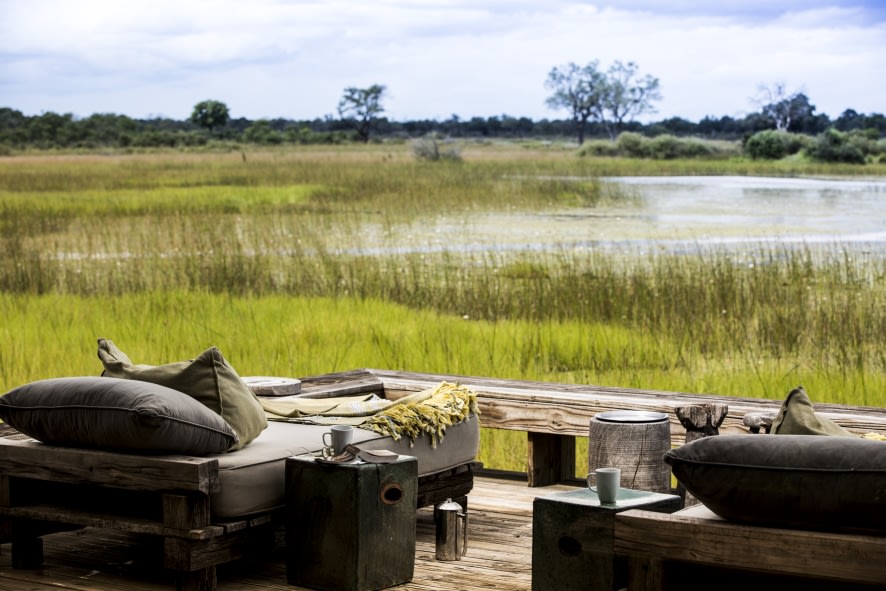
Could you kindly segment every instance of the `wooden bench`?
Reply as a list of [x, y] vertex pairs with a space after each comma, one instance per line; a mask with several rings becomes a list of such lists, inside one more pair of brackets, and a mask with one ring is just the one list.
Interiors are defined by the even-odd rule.
[[[615, 515], [614, 552], [628, 557], [628, 590], [633, 591], [656, 591], [677, 586], [669, 583], [669, 567], [685, 564], [723, 569], [731, 569], [770, 576], [782, 576], [835, 582], [835, 589], [850, 584], [886, 586], [886, 532], [858, 533], [836, 533], [754, 526], [728, 522], [719, 518], [701, 504], [672, 514], [664, 514], [632, 509]], [[687, 573], [682, 571], [680, 588], [687, 588]], [[718, 586], [713, 580], [709, 585]]]
[[[210, 494], [218, 487], [218, 463], [216, 459], [184, 456], [146, 456], [50, 446], [25, 438], [6, 425], [0, 427], [0, 543], [12, 542], [12, 564], [18, 568], [34, 568], [42, 563], [42, 535], [84, 527], [105, 528], [156, 537], [163, 567], [175, 571], [178, 591], [212, 591], [216, 585], [216, 565], [270, 550], [281, 541], [285, 523], [284, 507], [240, 519], [213, 519]], [[458, 499], [466, 507], [468, 494], [473, 486], [474, 462], [418, 479], [418, 507], [435, 505], [449, 498]]]

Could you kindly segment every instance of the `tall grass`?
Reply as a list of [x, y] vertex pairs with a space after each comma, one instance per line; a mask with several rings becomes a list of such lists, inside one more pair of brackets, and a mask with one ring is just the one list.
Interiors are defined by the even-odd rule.
[[[666, 163], [574, 157], [566, 151], [464, 146], [462, 162], [416, 162], [404, 147], [344, 148], [253, 154], [23, 157], [0, 160], [0, 315], [0, 389], [51, 376], [98, 373], [95, 338], [112, 338], [135, 359], [149, 364], [188, 358], [210, 345], [218, 345], [242, 374], [303, 376], [361, 367], [370, 367], [775, 398], [802, 382], [816, 401], [886, 406], [886, 357], [881, 342], [886, 330], [886, 261], [835, 247], [799, 250], [774, 244], [743, 253], [712, 250], [680, 255], [562, 249], [540, 253], [472, 249], [469, 219], [483, 212], [607, 206], [631, 199], [597, 180], [599, 176], [630, 174], [840, 174], [843, 168], [793, 163], [675, 161]], [[525, 457], [502, 434], [484, 434], [483, 461], [494, 466], [521, 468]], [[454, 225], [432, 236], [433, 220], [444, 214]]]
[[[0, 295], [0, 312], [6, 320], [0, 327], [0, 389], [5, 390], [33, 380], [59, 376], [96, 375], [102, 371], [95, 340], [100, 337], [111, 338], [137, 363], [159, 364], [193, 357], [208, 346], [217, 345], [241, 375], [282, 375], [299, 377], [364, 367], [373, 367], [435, 373], [489, 376], [571, 383], [584, 383], [745, 396], [780, 398], [801, 381], [815, 400], [882, 406], [886, 403], [886, 373], [862, 367], [823, 370], [823, 363], [802, 355], [783, 357], [749, 351], [720, 356], [693, 356], [679, 337], [602, 322], [507, 320], [476, 320], [369, 299], [273, 296], [243, 297], [194, 291], [160, 291], [111, 296], [43, 295]], [[515, 433], [485, 430], [480, 458], [487, 466], [523, 470], [526, 458], [525, 439]]]

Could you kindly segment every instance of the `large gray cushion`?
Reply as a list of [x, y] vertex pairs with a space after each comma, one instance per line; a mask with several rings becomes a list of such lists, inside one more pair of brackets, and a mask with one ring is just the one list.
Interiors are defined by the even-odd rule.
[[[329, 430], [329, 426], [271, 421], [268, 428], [250, 445], [238, 451], [219, 455], [219, 490], [212, 494], [211, 503], [213, 514], [219, 518], [234, 518], [283, 506], [285, 502], [285, 459], [290, 456], [317, 453], [323, 446], [322, 435]], [[468, 419], [447, 428], [444, 437], [434, 444], [428, 436], [418, 437], [413, 444], [407, 437], [396, 440], [365, 429], [355, 428], [353, 441], [359, 449], [384, 449], [404, 455], [415, 456], [418, 462], [419, 476], [431, 475], [474, 460], [478, 452], [480, 431], [478, 417], [472, 414]]]
[[239, 449], [253, 440], [268, 426], [265, 413], [256, 397], [216, 347], [210, 347], [193, 360], [174, 362], [157, 366], [133, 363], [128, 356], [107, 339], [98, 339], [98, 355], [104, 366], [104, 376], [145, 381], [162, 385], [179, 391], [191, 396], [221, 416], [237, 433], [239, 441], [232, 449]]
[[83, 447], [140, 453], [158, 453], [202, 456], [224, 452], [237, 442], [237, 435], [220, 416], [185, 394], [153, 383], [104, 377], [72, 377], [41, 380], [15, 388], [0, 398], [0, 418], [19, 431], [44, 443], [63, 446]]
[[665, 458], [677, 479], [687, 490], [712, 511], [726, 519], [739, 522], [809, 529], [864, 528], [886, 529], [886, 443], [851, 437], [825, 437], [814, 435], [725, 435], [702, 438], [667, 452]]

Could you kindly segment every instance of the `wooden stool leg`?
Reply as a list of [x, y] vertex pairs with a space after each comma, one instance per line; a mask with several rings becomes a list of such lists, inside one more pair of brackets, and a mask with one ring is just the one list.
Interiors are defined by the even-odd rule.
[[214, 566], [190, 572], [179, 572], [176, 576], [176, 591], [215, 591], [217, 584], [216, 568]]
[[43, 563], [44, 559], [43, 552], [43, 540], [39, 537], [22, 533], [14, 532], [12, 542], [12, 550], [11, 555], [13, 568], [26, 569], [31, 569], [40, 567]]
[[631, 556], [628, 561], [628, 591], [659, 591], [664, 589], [664, 570], [662, 560], [642, 558]]

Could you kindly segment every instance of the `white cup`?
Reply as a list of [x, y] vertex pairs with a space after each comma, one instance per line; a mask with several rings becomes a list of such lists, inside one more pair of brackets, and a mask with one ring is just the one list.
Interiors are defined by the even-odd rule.
[[[601, 504], [615, 504], [618, 491], [620, 487], [620, 469], [612, 467], [604, 467], [595, 469], [594, 473], [589, 474], [587, 481], [589, 489], [596, 493]], [[596, 486], [592, 486], [591, 482], [594, 477], [596, 478]]]
[[333, 425], [330, 431], [324, 433], [322, 437], [323, 444], [328, 448], [332, 448], [333, 455], [338, 455], [342, 453], [347, 445], [351, 442], [353, 435], [353, 428], [348, 425]]

